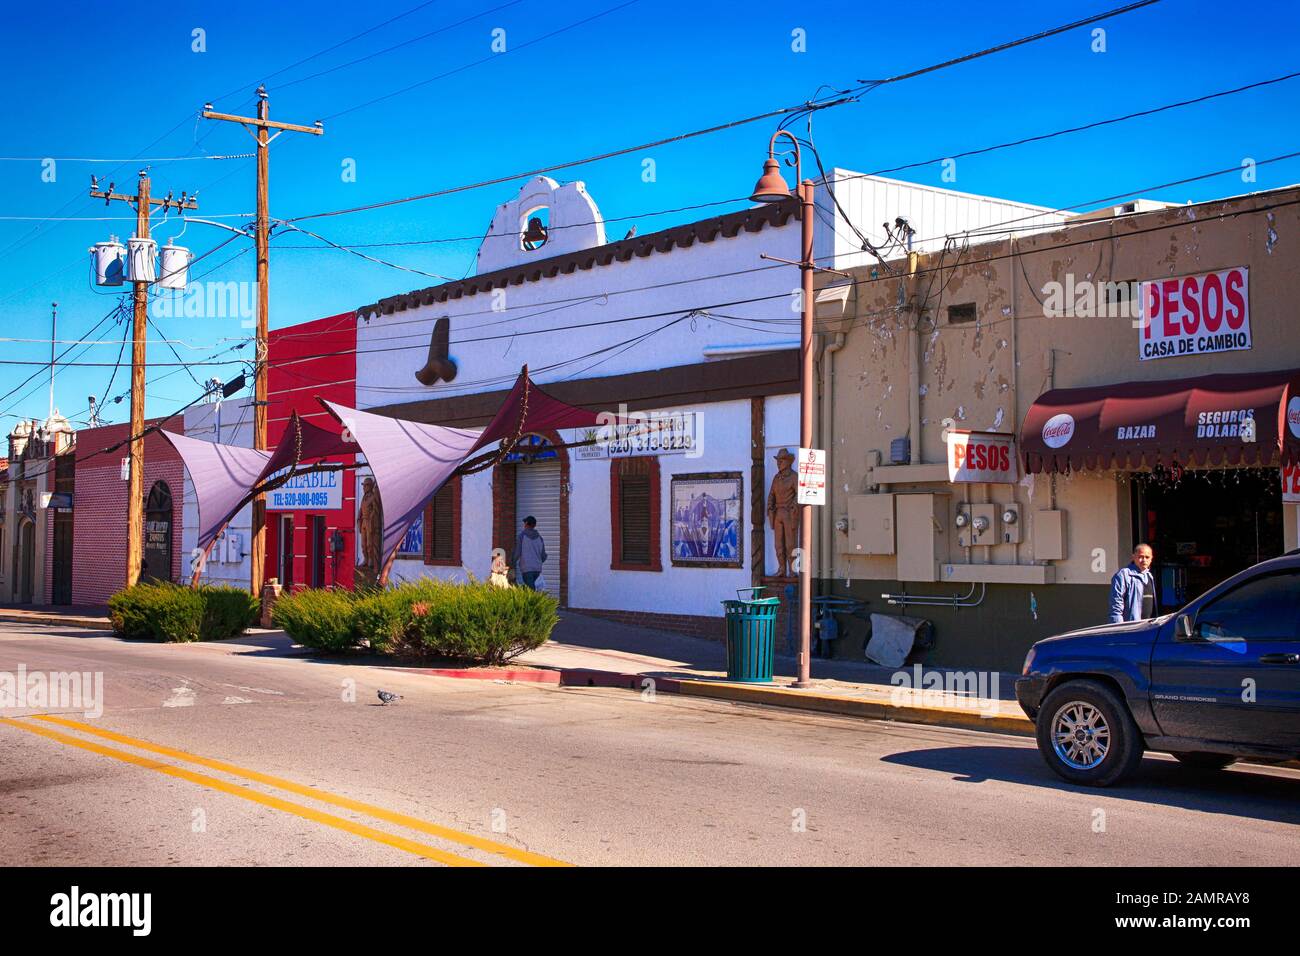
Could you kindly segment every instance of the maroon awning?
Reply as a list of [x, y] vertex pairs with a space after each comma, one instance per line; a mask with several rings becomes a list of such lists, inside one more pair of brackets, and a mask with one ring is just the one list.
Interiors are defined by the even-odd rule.
[[1270, 466], [1300, 461], [1300, 369], [1248, 373], [1219, 374], [1169, 381], [1148, 381], [1048, 391], [1035, 401], [1024, 419], [1020, 439], [1027, 472], [1097, 469], [1134, 469], [1159, 464], [1204, 465], [1237, 464]]

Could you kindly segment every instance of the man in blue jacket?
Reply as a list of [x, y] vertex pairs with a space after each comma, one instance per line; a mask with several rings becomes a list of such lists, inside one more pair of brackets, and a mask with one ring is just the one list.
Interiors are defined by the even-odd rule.
[[1109, 619], [1111, 623], [1141, 620], [1157, 616], [1158, 608], [1154, 575], [1150, 569], [1153, 559], [1153, 549], [1147, 543], [1140, 543], [1134, 549], [1131, 562], [1125, 567], [1116, 572], [1112, 579]]

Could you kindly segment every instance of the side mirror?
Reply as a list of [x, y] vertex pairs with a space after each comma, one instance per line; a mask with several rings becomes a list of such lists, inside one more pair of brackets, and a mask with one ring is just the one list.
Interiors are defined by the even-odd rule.
[[1176, 620], [1176, 635], [1181, 640], [1192, 640], [1194, 636], [1192, 620], [1189, 614], [1179, 614]]

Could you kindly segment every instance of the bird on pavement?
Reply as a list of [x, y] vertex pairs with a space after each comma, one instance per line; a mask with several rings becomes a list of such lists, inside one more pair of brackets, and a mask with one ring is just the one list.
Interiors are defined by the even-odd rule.
[[380, 689], [377, 695], [382, 704], [386, 706], [392, 702], [398, 700], [403, 699], [401, 695], [396, 694]]

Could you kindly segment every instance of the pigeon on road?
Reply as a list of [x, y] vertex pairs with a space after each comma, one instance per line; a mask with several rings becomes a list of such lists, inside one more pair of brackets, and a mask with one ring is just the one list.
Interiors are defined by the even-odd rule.
[[379, 699], [385, 706], [397, 700], [403, 699], [401, 695], [396, 694], [380, 689], [377, 695]]

